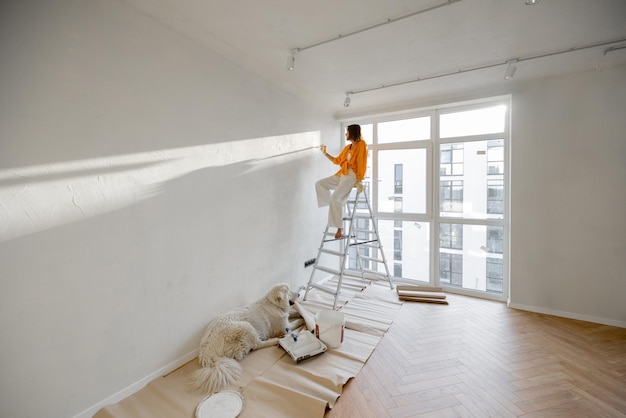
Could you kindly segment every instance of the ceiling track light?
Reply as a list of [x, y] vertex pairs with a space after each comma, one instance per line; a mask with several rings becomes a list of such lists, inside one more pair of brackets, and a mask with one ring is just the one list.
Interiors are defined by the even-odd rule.
[[[440, 73], [428, 76], [419, 77], [414, 79], [357, 90], [353, 90], [349, 92], [350, 95], [359, 94], [387, 88], [400, 86], [423, 81], [457, 75], [501, 66], [510, 64], [511, 68], [515, 68], [512, 64], [514, 63], [533, 60], [543, 58], [594, 48], [626, 42], [626, 36], [618, 39], [603, 41], [585, 45], [572, 47], [565, 49], [512, 59], [473, 67]], [[615, 46], [617, 47], [605, 49], [605, 54], [614, 50], [622, 49], [624, 46]]]
[[525, 0], [525, 5], [533, 5], [538, 3], [540, 1], [538, 0]]
[[350, 92], [347, 92], [346, 95], [346, 97], [343, 104], [345, 108], [346, 107], [349, 107], [351, 103]]
[[511, 80], [513, 77], [517, 69], [515, 65], [512, 65], [518, 61], [517, 59], [513, 59], [508, 61], [507, 62], [507, 67], [506, 67], [504, 79], [507, 80]]
[[336, 41], [345, 39], [345, 38], [371, 30], [388, 24], [394, 23], [398, 21], [434, 10], [462, 1], [463, 0], [445, 0], [440, 3], [425, 9], [422, 9], [412, 13], [395, 18], [389, 18], [382, 22], [371, 26], [336, 36], [336, 37], [312, 44], [307, 46], [295, 48], [291, 50], [291, 55], [288, 59], [288, 63], [287, 68], [289, 71], [293, 71], [295, 67], [295, 54], [303, 51], [312, 48]]

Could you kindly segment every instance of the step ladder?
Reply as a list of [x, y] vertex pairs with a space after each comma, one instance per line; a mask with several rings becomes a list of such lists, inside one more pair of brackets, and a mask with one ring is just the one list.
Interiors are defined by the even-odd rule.
[[[334, 296], [333, 309], [337, 310], [337, 303], [345, 276], [357, 278], [365, 282], [377, 280], [385, 280], [393, 290], [393, 284], [381, 242], [376, 221], [373, 216], [371, 207], [366, 190], [359, 192], [355, 187], [344, 207], [343, 227], [344, 236], [338, 239], [334, 238], [335, 232], [326, 227], [310, 277], [303, 300], [307, 300], [310, 289], [318, 289]], [[355, 266], [358, 270], [350, 270], [347, 266], [350, 260], [355, 261]], [[329, 265], [336, 265], [339, 269], [328, 267]], [[333, 282], [332, 278], [336, 278], [336, 288]], [[321, 273], [325, 276], [320, 279]], [[382, 265], [384, 269], [378, 269]]]

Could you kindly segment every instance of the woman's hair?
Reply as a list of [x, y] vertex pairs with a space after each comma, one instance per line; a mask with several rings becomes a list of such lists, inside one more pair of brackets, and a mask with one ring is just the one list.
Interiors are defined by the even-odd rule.
[[363, 139], [361, 135], [361, 129], [360, 125], [356, 124], [352, 124], [352, 125], [347, 126], [348, 138], [356, 142], [359, 141]]

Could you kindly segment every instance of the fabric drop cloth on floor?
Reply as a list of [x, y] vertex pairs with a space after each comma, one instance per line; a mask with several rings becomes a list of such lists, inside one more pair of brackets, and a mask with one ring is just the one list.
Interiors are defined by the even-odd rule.
[[[332, 408], [342, 392], [343, 387], [349, 380], [357, 375], [395, 318], [402, 304], [395, 291], [386, 284], [372, 283], [368, 285], [357, 281], [344, 284], [339, 305], [346, 318], [346, 326], [343, 343], [336, 349], [329, 348], [325, 353], [296, 364], [279, 345], [253, 351], [240, 362], [243, 369], [242, 377], [228, 389], [240, 392], [244, 400], [244, 405], [239, 417], [244, 418], [270, 417], [275, 418], [318, 418], [324, 416], [327, 406]], [[200, 367], [195, 359], [173, 372], [153, 381], [141, 390], [117, 403], [103, 407], [93, 418], [194, 418], [197, 405], [206, 396], [188, 389], [189, 375]], [[300, 304], [313, 313], [323, 309], [332, 309], [333, 296], [317, 290], [312, 290], [307, 299]]]

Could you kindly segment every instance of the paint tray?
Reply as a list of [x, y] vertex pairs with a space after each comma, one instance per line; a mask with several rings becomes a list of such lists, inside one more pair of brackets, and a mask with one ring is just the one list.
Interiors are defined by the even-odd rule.
[[320, 340], [311, 333], [307, 331], [304, 331], [297, 335], [297, 340], [294, 340], [293, 335], [287, 335], [279, 340], [279, 344], [296, 363], [314, 356], [321, 354], [327, 350], [327, 346]]

